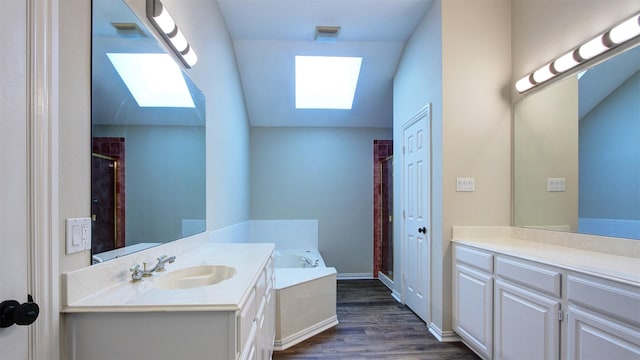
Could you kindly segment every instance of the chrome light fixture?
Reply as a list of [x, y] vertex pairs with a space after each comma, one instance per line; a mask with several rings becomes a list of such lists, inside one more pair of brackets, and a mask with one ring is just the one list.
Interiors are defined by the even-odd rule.
[[153, 25], [159, 32], [162, 37], [186, 68], [190, 68], [197, 63], [197, 56], [167, 10], [159, 0], [146, 0], [146, 8], [147, 16]]
[[516, 89], [519, 93], [523, 93], [542, 83], [551, 79], [583, 63], [632, 40], [640, 35], [640, 12], [621, 23], [613, 27], [607, 31], [595, 37], [538, 69], [517, 81], [515, 85]]

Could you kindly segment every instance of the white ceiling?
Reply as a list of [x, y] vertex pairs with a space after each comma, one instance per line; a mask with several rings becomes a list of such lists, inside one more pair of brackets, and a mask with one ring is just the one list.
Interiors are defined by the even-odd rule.
[[[217, 0], [233, 40], [250, 122], [254, 126], [375, 127], [392, 127], [392, 92], [393, 76], [405, 42], [430, 5], [432, 0]], [[294, 95], [294, 59], [296, 55], [345, 56], [363, 56], [361, 72], [352, 110], [296, 110]], [[315, 26], [341, 26], [341, 32], [337, 43], [318, 43], [314, 41]]]

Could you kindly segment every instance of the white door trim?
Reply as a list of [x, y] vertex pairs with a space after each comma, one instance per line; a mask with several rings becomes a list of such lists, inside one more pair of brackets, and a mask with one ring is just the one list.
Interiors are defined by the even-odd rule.
[[27, 112], [27, 136], [28, 162], [27, 166], [28, 186], [28, 255], [28, 290], [40, 308], [40, 315], [34, 324], [29, 327], [29, 359], [56, 359], [60, 357], [59, 345], [60, 333], [59, 235], [58, 202], [58, 97], [58, 0], [28, 0], [27, 5]]
[[[404, 257], [404, 240], [406, 236], [405, 221], [405, 210], [406, 206], [405, 202], [404, 169], [404, 132], [414, 124], [426, 116], [427, 120], [427, 125], [429, 128], [429, 159], [427, 159], [431, 165], [432, 161], [431, 106], [431, 102], [427, 102], [424, 106], [417, 111], [412, 117], [401, 125], [402, 137], [402, 169], [401, 176], [404, 178], [399, 182], [402, 189], [401, 205], [402, 214], [401, 237], [402, 241], [400, 242], [401, 246], [400, 253], [402, 266], [401, 267], [402, 271], [401, 292], [401, 303], [406, 304], [406, 283], [405, 279], [406, 265], [406, 260]], [[432, 318], [431, 304], [432, 284], [431, 267], [429, 270], [429, 282], [428, 287], [429, 301], [429, 307], [427, 311], [427, 316], [426, 323], [429, 324]], [[429, 231], [426, 236], [431, 247], [431, 222], [432, 218], [431, 209], [431, 203], [429, 203], [429, 212], [428, 225]], [[429, 170], [429, 198], [431, 200], [432, 192], [432, 174]], [[429, 268], [432, 262], [431, 254], [433, 249], [430, 249]]]

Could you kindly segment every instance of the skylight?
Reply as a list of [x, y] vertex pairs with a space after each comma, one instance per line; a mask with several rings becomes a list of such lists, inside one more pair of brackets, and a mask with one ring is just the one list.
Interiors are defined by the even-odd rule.
[[140, 107], [170, 107], [195, 108], [194, 103], [180, 68], [168, 54], [158, 53], [147, 53], [143, 54], [129, 53], [107, 53], [108, 58], [111, 62]]
[[295, 69], [296, 109], [351, 109], [359, 76], [362, 59], [361, 57], [336, 57], [314, 56], [295, 56]]

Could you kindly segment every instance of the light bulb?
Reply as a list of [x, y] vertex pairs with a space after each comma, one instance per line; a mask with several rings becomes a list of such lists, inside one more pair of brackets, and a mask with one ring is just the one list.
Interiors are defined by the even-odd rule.
[[564, 72], [578, 65], [579, 63], [574, 56], [574, 52], [573, 50], [555, 60], [552, 64], [553, 69], [558, 73]]
[[156, 23], [165, 34], [171, 33], [176, 27], [175, 23], [171, 16], [163, 6], [161, 12], [158, 16], [154, 16], [153, 18]]
[[197, 63], [198, 59], [196, 54], [191, 48], [184, 54], [182, 54], [183, 58], [187, 64], [191, 67]]
[[189, 45], [186, 39], [179, 29], [175, 29], [177, 30], [174, 36], [169, 38], [171, 42], [178, 52], [182, 52], [186, 50]]
[[590, 59], [602, 53], [609, 48], [605, 45], [603, 41], [603, 34], [598, 36], [579, 47], [578, 51], [578, 55], [579, 55], [581, 59], [586, 60]]
[[530, 89], [535, 85], [531, 80], [529, 75], [527, 75], [516, 82], [515, 86], [517, 91], [520, 93], [522, 93]]
[[552, 64], [548, 64], [540, 68], [533, 73], [533, 78], [536, 83], [541, 83], [550, 79], [556, 75], [551, 71], [550, 66]]
[[640, 35], [640, 14], [638, 14], [611, 29], [609, 33], [609, 38], [614, 44], [618, 45], [636, 36]]

